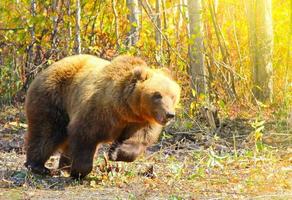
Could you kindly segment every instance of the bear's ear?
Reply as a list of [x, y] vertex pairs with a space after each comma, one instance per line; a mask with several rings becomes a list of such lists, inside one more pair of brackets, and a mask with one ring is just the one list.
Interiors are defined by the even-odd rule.
[[163, 67], [164, 68], [160, 68], [159, 71], [160, 71], [164, 74], [170, 77], [171, 78], [173, 78], [173, 73], [171, 72], [172, 71], [167, 68]]
[[132, 72], [133, 76], [133, 80], [138, 81], [143, 81], [147, 80], [150, 76], [150, 72], [147, 68], [143, 67], [139, 67], [141, 66], [134, 68], [134, 70]]

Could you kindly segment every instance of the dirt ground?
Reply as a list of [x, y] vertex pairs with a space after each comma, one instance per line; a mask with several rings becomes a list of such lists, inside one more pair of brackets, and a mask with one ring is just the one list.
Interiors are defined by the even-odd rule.
[[30, 173], [24, 167], [25, 155], [23, 149], [23, 138], [27, 128], [22, 106], [10, 106], [1, 109], [0, 120], [0, 200], [19, 199], [169, 199], [173, 200], [184, 199], [292, 199], [292, 135], [290, 130], [278, 133], [274, 123], [266, 124], [267, 129], [262, 139], [263, 143], [255, 147], [252, 137], [254, 129], [248, 119], [222, 120], [220, 129], [212, 130], [202, 123], [194, 122], [180, 122], [165, 129], [159, 142], [148, 150], [146, 154], [133, 163], [109, 162], [105, 159], [104, 153], [108, 147], [104, 146], [97, 152], [92, 173], [84, 180], [72, 180], [66, 173], [56, 170], [58, 159], [58, 153], [48, 161], [47, 166], [52, 169], [52, 176], [41, 176]]

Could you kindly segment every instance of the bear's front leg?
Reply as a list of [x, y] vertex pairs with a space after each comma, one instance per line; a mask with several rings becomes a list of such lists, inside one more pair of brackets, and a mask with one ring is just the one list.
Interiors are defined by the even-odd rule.
[[109, 152], [109, 159], [113, 161], [117, 161], [132, 162], [141, 154], [143, 153], [146, 147], [141, 143], [136, 143], [133, 141], [123, 141], [122, 143], [115, 141], [111, 146]]
[[69, 141], [69, 148], [70, 156], [72, 161], [70, 175], [74, 178], [83, 178], [87, 175], [92, 171], [94, 154], [95, 154], [97, 143], [94, 141], [87, 139], [89, 138], [84, 138], [84, 135], [80, 134], [81, 135], [75, 135], [75, 134], [70, 136]]
[[152, 124], [136, 124], [132, 123], [134, 124], [129, 124], [123, 131], [121, 135], [111, 146], [109, 152], [109, 159], [115, 161], [121, 161], [130, 162], [134, 161], [137, 157], [145, 151], [147, 147], [157, 141], [158, 138], [162, 128], [160, 125]]
[[76, 178], [83, 178], [89, 174], [92, 170], [93, 166], [93, 159], [95, 151], [95, 146], [90, 146], [92, 147], [86, 146], [81, 147], [83, 148], [79, 148], [73, 151], [72, 158], [71, 172], [70, 173], [71, 177]]

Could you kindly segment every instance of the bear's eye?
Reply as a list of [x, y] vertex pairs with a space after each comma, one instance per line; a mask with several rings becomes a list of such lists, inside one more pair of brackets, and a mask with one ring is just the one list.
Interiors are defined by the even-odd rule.
[[171, 98], [175, 103], [176, 101], [176, 97], [175, 96], [171, 96]]
[[154, 92], [154, 94], [152, 96], [153, 100], [158, 100], [162, 99], [162, 95], [158, 92]]

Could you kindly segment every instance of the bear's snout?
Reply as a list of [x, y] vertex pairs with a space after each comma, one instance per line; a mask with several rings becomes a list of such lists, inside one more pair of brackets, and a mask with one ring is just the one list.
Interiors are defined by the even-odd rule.
[[175, 115], [175, 113], [170, 111], [159, 111], [161, 112], [157, 112], [155, 115], [155, 119], [159, 124], [164, 125], [165, 125], [173, 119], [174, 119]]
[[166, 114], [166, 118], [169, 120], [173, 119], [175, 117], [175, 113], [171, 112], [167, 112]]

